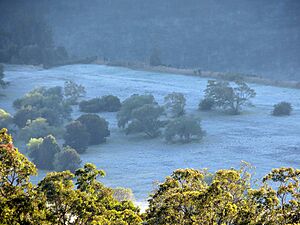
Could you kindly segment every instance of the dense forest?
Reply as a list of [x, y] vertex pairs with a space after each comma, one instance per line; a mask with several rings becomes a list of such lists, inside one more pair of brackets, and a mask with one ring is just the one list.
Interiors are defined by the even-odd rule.
[[[300, 2], [296, 0], [253, 1], [241, 0], [219, 1], [190, 0], [186, 2], [178, 0], [155, 1], [122, 0], [91, 0], [87, 5], [85, 1], [76, 0], [72, 1], [38, 1], [31, 0], [27, 1], [1, 1], [1, 32], [6, 32], [8, 27], [17, 30], [12, 24], [19, 20], [26, 23], [23, 16], [42, 15], [52, 29], [55, 46], [64, 46], [71, 55], [79, 57], [95, 56], [115, 62], [143, 62], [148, 63], [150, 55], [154, 52], [158, 52], [163, 64], [178, 67], [189, 67], [212, 71], [233, 72], [257, 74], [278, 79], [290, 79], [299, 80], [299, 68], [300, 36], [299, 32], [300, 16]], [[21, 29], [27, 30], [32, 28], [39, 29], [39, 26], [33, 24], [31, 28], [25, 26]]]

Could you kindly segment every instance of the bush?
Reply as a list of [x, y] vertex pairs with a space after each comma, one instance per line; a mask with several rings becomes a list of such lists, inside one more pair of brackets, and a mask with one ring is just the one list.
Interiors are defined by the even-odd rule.
[[147, 135], [152, 138], [157, 137], [160, 133], [160, 128], [164, 126], [164, 122], [158, 119], [163, 114], [164, 110], [164, 108], [160, 106], [153, 104], [147, 104], [145, 105], [134, 110], [133, 109], [131, 121], [128, 124], [127, 128], [125, 129], [126, 133], [127, 134], [144, 132]]
[[92, 145], [99, 144], [105, 142], [107, 137], [110, 135], [110, 131], [108, 129], [108, 122], [104, 119], [94, 114], [84, 114], [77, 119], [77, 121], [81, 122], [81, 124], [85, 126], [87, 131], [90, 135], [89, 144]]
[[123, 102], [120, 110], [117, 115], [118, 122], [118, 126], [122, 128], [125, 128], [128, 123], [132, 118], [132, 114], [134, 110], [147, 104], [157, 104], [154, 99], [153, 95], [142, 95], [134, 94], [128, 98]]
[[206, 111], [208, 111], [212, 109], [214, 105], [214, 100], [209, 98], [204, 98], [206, 99], [201, 100], [199, 104], [199, 110]]
[[80, 167], [81, 161], [80, 157], [76, 150], [68, 146], [66, 147], [64, 147], [62, 151], [55, 154], [54, 163], [53, 161], [54, 169], [57, 171], [63, 171], [68, 170], [72, 172], [74, 172]]
[[81, 101], [79, 105], [80, 111], [90, 113], [108, 112], [115, 112], [119, 111], [121, 107], [121, 103], [118, 97], [112, 95], [108, 95], [100, 98], [94, 98], [90, 100]]
[[172, 117], [177, 117], [181, 116], [185, 114], [185, 110], [184, 108], [186, 104], [186, 100], [183, 94], [181, 93], [174, 92], [172, 93], [167, 95], [164, 99], [166, 108], [171, 112]]
[[60, 133], [59, 129], [51, 126], [48, 124], [46, 119], [42, 118], [38, 118], [33, 120], [28, 120], [26, 126], [20, 130], [19, 137], [20, 139], [26, 141], [24, 142], [28, 142], [30, 139], [31, 138], [37, 138], [44, 137], [51, 134], [51, 135], [56, 136]]
[[287, 102], [284, 102], [284, 101], [274, 105], [274, 108], [272, 112], [272, 115], [277, 116], [281, 116], [290, 115], [292, 111], [292, 108], [291, 103]]
[[168, 124], [165, 131], [165, 139], [169, 142], [176, 142], [176, 141], [184, 143], [191, 142], [193, 139], [198, 140], [202, 139], [204, 133], [200, 125], [200, 120], [196, 119], [192, 117], [183, 116], [175, 119]]
[[29, 156], [32, 160], [37, 166], [38, 168], [43, 169], [51, 170], [53, 169], [53, 165], [55, 154], [56, 154], [61, 151], [61, 150], [55, 139], [56, 138], [51, 135], [49, 135], [43, 138], [32, 138], [27, 145], [27, 146], [29, 152]]
[[13, 122], [13, 118], [12, 117], [9, 113], [2, 109], [0, 109], [0, 131], [3, 128], [8, 128], [11, 123]]
[[80, 123], [82, 122], [78, 121], [72, 121], [72, 122], [67, 125], [66, 124], [65, 130], [66, 130], [64, 135], [65, 145], [69, 146], [75, 149], [78, 153], [82, 153], [86, 151], [87, 148], [89, 143], [90, 135], [85, 126]]

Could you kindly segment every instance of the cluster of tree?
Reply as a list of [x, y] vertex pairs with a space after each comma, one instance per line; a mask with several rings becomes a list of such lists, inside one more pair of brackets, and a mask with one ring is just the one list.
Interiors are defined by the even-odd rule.
[[65, 133], [64, 135], [65, 145], [70, 146], [75, 149], [79, 153], [85, 152], [88, 146], [103, 143], [106, 141], [106, 137], [110, 136], [110, 132], [108, 128], [108, 122], [103, 118], [95, 114], [83, 114], [78, 118], [74, 121], [71, 122], [65, 126]]
[[223, 81], [209, 80], [207, 86], [205, 90], [205, 98], [200, 102], [199, 107], [202, 110], [209, 110], [215, 107], [220, 108], [227, 111], [231, 114], [236, 115], [240, 113], [241, 107], [249, 102], [250, 98], [252, 98], [256, 95], [255, 91], [248, 86], [245, 82], [237, 80], [235, 81], [233, 87], [228, 81]]
[[[165, 139], [169, 142], [175, 141], [188, 142], [192, 140], [192, 138], [201, 139], [203, 135], [203, 132], [200, 125], [200, 121], [191, 116], [185, 116], [185, 103], [186, 101], [183, 94], [174, 92], [165, 97], [165, 105], [160, 107], [152, 95], [138, 95], [136, 94], [131, 96], [124, 101], [120, 110], [117, 115], [118, 123], [119, 127], [125, 130], [126, 134], [139, 133], [143, 133], [152, 138], [159, 136], [164, 131]], [[193, 124], [193, 126], [189, 125]]]
[[108, 112], [115, 112], [119, 111], [121, 107], [121, 103], [119, 98], [117, 96], [109, 95], [105, 95], [107, 96], [103, 96], [100, 98], [95, 98], [88, 100], [84, 100], [79, 103], [79, 107], [81, 112], [91, 113]]
[[14, 11], [11, 16], [10, 20], [6, 20], [9, 24], [0, 27], [0, 62], [18, 64], [25, 64], [38, 65], [42, 64], [46, 66], [55, 64], [66, 61], [68, 58], [68, 54], [65, 48], [60, 46], [55, 46], [52, 36], [52, 30], [45, 20], [42, 15], [33, 12], [26, 14], [23, 12], [18, 13]]
[[149, 206], [144, 214], [140, 214], [139, 209], [134, 206], [132, 202], [128, 200], [131, 196], [127, 190], [122, 189], [114, 190], [106, 187], [96, 179], [105, 175], [104, 171], [96, 169], [95, 165], [87, 164], [74, 173], [67, 171], [48, 173], [36, 186], [30, 182], [30, 176], [37, 174], [35, 166], [13, 146], [13, 141], [6, 129], [1, 129], [0, 135], [0, 223], [5, 225], [12, 224], [59, 224], [63, 225], [78, 224], [101, 224], [114, 225], [121, 224], [128, 225], [143, 224], [154, 225], [176, 224], [180, 225], [185, 224], [233, 224], [237, 225], [248, 224], [296, 225], [300, 223], [300, 169], [284, 168], [274, 169], [263, 178], [261, 185], [256, 188], [251, 187], [252, 180], [249, 165], [244, 162], [240, 169], [223, 169], [211, 174], [207, 170], [185, 169], [176, 170], [161, 183], [149, 198]]
[[[37, 171], [34, 164], [32, 163], [14, 147], [11, 137], [5, 128], [0, 131], [0, 223], [4, 225], [13, 224], [56, 224], [60, 225], [85, 224], [107, 224], [115, 225], [119, 224], [130, 225], [141, 224], [142, 220], [139, 213], [139, 209], [134, 206], [132, 202], [127, 200], [119, 201], [114, 197], [114, 190], [103, 185], [97, 179], [105, 175], [104, 171], [96, 169], [94, 165], [90, 164], [86, 164], [83, 168], [76, 170], [75, 174], [69, 171], [55, 172], [48, 173], [37, 185], [30, 182], [30, 176], [36, 175]], [[67, 151], [61, 153], [61, 159], [63, 160], [65, 155]], [[51, 137], [46, 141], [51, 143]]]

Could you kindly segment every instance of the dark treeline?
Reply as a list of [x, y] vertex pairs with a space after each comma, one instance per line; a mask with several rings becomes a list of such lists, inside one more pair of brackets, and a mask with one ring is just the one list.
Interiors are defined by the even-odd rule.
[[163, 64], [179, 67], [197, 67], [207, 70], [262, 74], [270, 77], [284, 79], [291, 78], [298, 79], [300, 40], [299, 30], [300, 18], [300, 2], [296, 0], [252, 1], [239, 0], [221, 1], [188, 0], [190, 1], [170, 0], [163, 1], [153, 0], [149, 1], [127, 0], [120, 1], [114, 0], [92, 0], [88, 2], [79, 0], [69, 1], [38, 1], [31, 0], [27, 1], [1, 1], [1, 26], [10, 26], [11, 21], [18, 20], [17, 11], [30, 15], [34, 12], [44, 14], [53, 31], [54, 41], [57, 46], [65, 46], [70, 53], [81, 57], [92, 56], [96, 55], [114, 61], [131, 61], [148, 62], [152, 52], [158, 50]]

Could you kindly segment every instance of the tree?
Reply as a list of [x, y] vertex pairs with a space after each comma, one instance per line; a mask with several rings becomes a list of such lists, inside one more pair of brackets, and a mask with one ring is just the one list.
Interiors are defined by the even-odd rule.
[[127, 134], [144, 132], [146, 135], [152, 138], [157, 137], [160, 133], [160, 128], [164, 126], [164, 122], [159, 119], [159, 117], [163, 114], [164, 110], [164, 108], [160, 106], [153, 104], [147, 104], [143, 106], [138, 108], [137, 108], [132, 112], [132, 116], [131, 120], [128, 124], [127, 128], [125, 129], [126, 133]]
[[4, 74], [3, 70], [4, 72], [3, 66], [4, 65], [0, 64], [0, 87], [3, 88], [8, 84], [3, 80], [4, 78]]
[[165, 139], [169, 142], [174, 142], [178, 141], [184, 143], [190, 142], [194, 139], [199, 140], [203, 138], [204, 132], [201, 127], [200, 124], [200, 120], [192, 117], [187, 116], [183, 116], [170, 121], [166, 127], [165, 132]]
[[235, 81], [235, 87], [231, 87], [229, 83], [227, 82], [221, 81], [209, 80], [207, 86], [205, 90], [205, 98], [211, 99], [214, 101], [214, 105], [221, 108], [225, 110], [229, 110], [230, 113], [235, 115], [240, 113], [241, 107], [242, 106], [249, 102], [249, 99], [255, 97], [256, 94], [254, 90], [250, 88], [247, 84], [242, 81]]
[[166, 108], [171, 112], [172, 117], [177, 117], [181, 116], [185, 114], [185, 110], [184, 108], [186, 104], [186, 100], [183, 94], [182, 93], [174, 92], [172, 93], [167, 95], [164, 99]]
[[274, 108], [272, 112], [272, 115], [277, 116], [281, 116], [290, 115], [293, 109], [292, 108], [291, 103], [287, 102], [284, 102], [284, 101], [274, 105]]
[[59, 153], [61, 150], [55, 139], [52, 135], [49, 135], [43, 138], [32, 138], [27, 145], [27, 147], [29, 152], [29, 156], [37, 166], [38, 168], [43, 169], [51, 170], [53, 169], [53, 165], [55, 154]]
[[141, 95], [135, 94], [124, 100], [123, 104], [122, 102], [122, 106], [120, 110], [117, 115], [118, 122], [118, 126], [122, 128], [125, 128], [128, 123], [132, 118], [132, 115], [134, 110], [147, 104], [157, 104], [153, 96], [154, 95]]
[[154, 49], [151, 54], [150, 57], [150, 66], [158, 66], [162, 65], [161, 59], [160, 52], [158, 49]]
[[107, 137], [110, 135], [110, 131], [108, 129], [108, 122], [104, 119], [95, 114], [86, 114], [82, 115], [76, 120], [82, 123], [81, 124], [85, 126], [87, 131], [90, 135], [89, 144], [92, 145], [99, 144], [105, 142]]
[[109, 112], [115, 112], [119, 111], [121, 107], [121, 103], [118, 97], [111, 95], [105, 95], [107, 96], [103, 96], [100, 98], [94, 98], [89, 100], [85, 100], [81, 101], [79, 105], [80, 111], [90, 113]]
[[67, 100], [70, 104], [74, 105], [77, 104], [79, 98], [84, 96], [86, 94], [85, 87], [79, 84], [77, 84], [73, 81], [69, 80], [70, 81], [66, 81], [64, 85], [64, 93], [67, 98]]
[[81, 161], [80, 157], [76, 150], [68, 146], [67, 146], [63, 148], [62, 151], [55, 154], [54, 163], [53, 161], [54, 169], [57, 171], [61, 171], [68, 170], [72, 172], [74, 172], [80, 167]]
[[46, 119], [42, 118], [38, 118], [33, 120], [28, 120], [26, 126], [19, 131], [19, 138], [24, 141], [27, 142], [32, 138], [39, 138], [44, 137], [48, 135], [52, 135], [58, 137], [61, 132], [59, 128], [57, 128], [53, 127], [48, 124]]
[[0, 224], [6, 225], [13, 224], [44, 224], [46, 217], [44, 210], [46, 206], [42, 195], [37, 193], [30, 181], [30, 176], [36, 175], [37, 171], [34, 164], [32, 163], [14, 147], [12, 138], [8, 133], [7, 129], [1, 129], [0, 134]]
[[39, 117], [39, 113], [34, 110], [30, 107], [26, 107], [26, 108], [21, 109], [17, 111], [13, 118], [14, 123], [20, 128], [22, 128], [26, 126], [28, 120], [33, 120]]
[[90, 135], [85, 126], [79, 121], [72, 121], [72, 122], [66, 125], [65, 130], [66, 130], [64, 135], [65, 145], [74, 148], [78, 153], [82, 153], [85, 152], [88, 146], [90, 138]]
[[212, 109], [214, 105], [214, 100], [209, 98], [204, 98], [204, 100], [203, 98], [199, 104], [199, 109], [203, 111], [208, 111]]
[[0, 129], [5, 128], [6, 128], [12, 124], [13, 120], [12, 116], [9, 113], [2, 109], [0, 109]]

